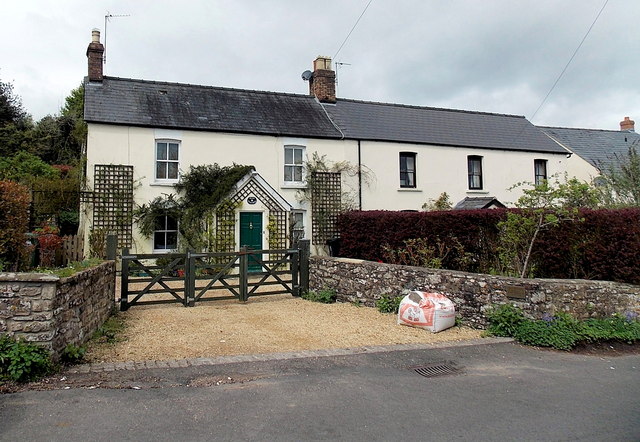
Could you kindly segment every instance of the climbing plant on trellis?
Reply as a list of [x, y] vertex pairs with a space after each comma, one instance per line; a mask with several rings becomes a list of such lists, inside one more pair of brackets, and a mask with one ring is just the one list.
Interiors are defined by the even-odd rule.
[[328, 172], [314, 171], [311, 180], [313, 184], [311, 191], [312, 223], [312, 235], [314, 244], [325, 244], [327, 240], [338, 237], [337, 220], [337, 216], [342, 212], [341, 201], [341, 172]]
[[133, 166], [127, 165], [94, 165], [94, 188], [90, 198], [93, 205], [93, 224], [92, 228], [94, 232], [102, 232], [102, 235], [113, 234], [118, 235], [118, 248], [130, 248], [132, 243], [133, 197]]

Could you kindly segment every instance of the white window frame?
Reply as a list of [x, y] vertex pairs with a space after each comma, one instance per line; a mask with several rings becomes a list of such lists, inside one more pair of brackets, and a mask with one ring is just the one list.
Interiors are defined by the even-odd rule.
[[[174, 251], [177, 249], [178, 237], [178, 220], [175, 220], [176, 226], [176, 230], [168, 229], [167, 219], [171, 216], [167, 215], [162, 216], [164, 229], [154, 229], [152, 237], [152, 244], [154, 253], [169, 253]], [[171, 233], [175, 233], [176, 237], [175, 248], [167, 248], [167, 236]], [[156, 245], [156, 234], [158, 233], [163, 234], [165, 248], [158, 248]]]
[[[284, 144], [283, 173], [283, 181], [285, 185], [303, 185], [306, 179], [306, 174], [304, 162], [305, 160], [306, 146], [295, 144]], [[287, 150], [292, 150], [292, 162], [287, 163]], [[295, 180], [295, 168], [300, 168], [300, 180]], [[287, 180], [287, 168], [293, 168], [291, 176], [292, 180]], [[300, 163], [296, 163], [295, 155], [296, 151], [300, 151]]]
[[[154, 176], [155, 182], [164, 183], [178, 183], [180, 176], [180, 161], [181, 141], [174, 139], [156, 139], [154, 145]], [[166, 164], [166, 174], [169, 175], [169, 163], [176, 163], [176, 178], [170, 178], [166, 177], [164, 178], [158, 177], [158, 166], [160, 162]], [[177, 144], [177, 159], [169, 159], [169, 154], [170, 144]], [[159, 158], [158, 152], [159, 144], [164, 142], [166, 145], [166, 158]]]

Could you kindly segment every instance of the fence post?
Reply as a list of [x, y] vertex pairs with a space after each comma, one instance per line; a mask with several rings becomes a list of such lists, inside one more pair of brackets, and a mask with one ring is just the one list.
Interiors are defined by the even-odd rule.
[[193, 250], [187, 250], [184, 267], [185, 274], [184, 275], [184, 286], [185, 302], [185, 306], [190, 307], [195, 306], [195, 258], [196, 257], [192, 256]]
[[121, 273], [120, 308], [121, 311], [125, 311], [129, 308], [128, 299], [128, 275], [129, 260], [124, 258], [129, 256], [129, 249], [125, 247], [122, 251]]
[[240, 257], [239, 268], [240, 301], [244, 302], [248, 301], [248, 261], [249, 255], [247, 247], [241, 247], [239, 254]]
[[290, 254], [291, 258], [291, 265], [292, 287], [292, 296], [301, 296], [300, 290], [299, 279], [299, 259], [300, 251], [296, 250]]
[[116, 260], [116, 254], [118, 238], [117, 235], [113, 234], [109, 234], [106, 238], [106, 259], [109, 260]]
[[299, 241], [298, 245], [299, 251], [299, 259], [300, 281], [299, 295], [303, 295], [309, 292], [309, 268], [310, 246], [310, 239], [304, 239]]

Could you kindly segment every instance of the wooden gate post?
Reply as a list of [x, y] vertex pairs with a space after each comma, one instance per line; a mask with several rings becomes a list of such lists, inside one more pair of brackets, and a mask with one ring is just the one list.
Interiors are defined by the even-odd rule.
[[184, 305], [187, 307], [191, 307], [195, 306], [195, 258], [196, 257], [192, 256], [193, 250], [188, 250], [185, 256], [184, 269], [184, 294], [185, 298]]
[[303, 239], [298, 242], [299, 254], [300, 285], [299, 292], [300, 296], [307, 294], [309, 291], [309, 269], [310, 247], [310, 239]]
[[239, 262], [239, 277], [240, 301], [244, 302], [248, 301], [248, 263], [249, 253], [247, 247], [241, 247], [239, 254], [240, 259]]
[[106, 238], [106, 259], [109, 260], [116, 260], [118, 236], [114, 234], [109, 234]]
[[124, 311], [128, 310], [129, 306], [128, 301], [128, 288], [129, 266], [129, 260], [127, 259], [129, 254], [129, 249], [125, 247], [122, 251], [121, 274], [120, 306], [120, 310]]
[[299, 262], [300, 250], [295, 250], [290, 253], [291, 259], [291, 265], [292, 289], [292, 295], [297, 297], [301, 295], [300, 291], [299, 276]]

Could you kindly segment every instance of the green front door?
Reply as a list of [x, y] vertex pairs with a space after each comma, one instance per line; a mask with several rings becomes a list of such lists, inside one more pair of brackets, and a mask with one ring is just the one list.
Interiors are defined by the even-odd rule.
[[[240, 212], [240, 247], [246, 247], [250, 249], [258, 250], [262, 249], [262, 212]], [[254, 272], [259, 272], [262, 268], [260, 264], [256, 259], [261, 259], [261, 255], [257, 254], [249, 257], [249, 271]]]

